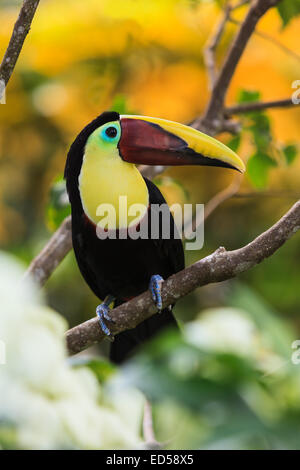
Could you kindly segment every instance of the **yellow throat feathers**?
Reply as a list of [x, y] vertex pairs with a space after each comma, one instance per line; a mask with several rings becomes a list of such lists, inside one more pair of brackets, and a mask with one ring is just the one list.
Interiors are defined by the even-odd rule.
[[[106, 146], [104, 142], [99, 145], [99, 141], [91, 135], [88, 140], [83, 158], [81, 170], [79, 177], [79, 188], [82, 205], [85, 213], [90, 220], [102, 228], [115, 229], [127, 228], [136, 225], [144, 216], [147, 211], [149, 200], [148, 190], [145, 182], [135, 165], [123, 161], [119, 153], [117, 146]], [[127, 210], [124, 208], [125, 196], [127, 203]], [[127, 222], [124, 217], [124, 213], [127, 214]], [[109, 226], [106, 224], [109, 217]], [[115, 210], [115, 216], [111, 215]]]

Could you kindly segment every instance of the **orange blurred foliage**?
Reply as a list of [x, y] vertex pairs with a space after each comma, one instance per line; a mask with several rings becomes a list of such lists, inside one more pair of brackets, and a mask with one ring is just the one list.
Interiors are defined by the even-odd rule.
[[[1, 175], [0, 204], [2, 216], [0, 222], [0, 242], [7, 243], [26, 236], [29, 223], [36, 223], [43, 213], [51, 180], [63, 170], [65, 157], [69, 144], [81, 128], [102, 111], [111, 107], [116, 95], [123, 95], [129, 108], [139, 113], [188, 122], [202, 112], [209, 96], [206, 72], [203, 59], [203, 48], [221, 13], [215, 2], [190, 2], [186, 0], [117, 0], [113, 1], [82, 0], [44, 0], [39, 6], [30, 32], [7, 90], [6, 105], [0, 105], [0, 153]], [[286, 98], [292, 95], [291, 83], [300, 77], [300, 60], [288, 54], [272, 42], [254, 34], [233, 78], [227, 98], [228, 104], [234, 104], [240, 88], [259, 90], [264, 100]], [[182, 181], [198, 202], [202, 202], [231, 179], [232, 175], [216, 171], [212, 179], [210, 170], [184, 168], [171, 170], [169, 174]], [[276, 10], [268, 12], [259, 25], [259, 30], [270, 35], [300, 55], [299, 33], [300, 19], [295, 19], [283, 30]], [[298, 140], [300, 109], [270, 110], [275, 139], [285, 143]], [[18, 11], [17, 7], [0, 7], [2, 26], [0, 33], [0, 53], [4, 54]], [[272, 185], [280, 187], [283, 180], [289, 188], [299, 188], [299, 171], [284, 166], [272, 173]], [[223, 57], [237, 27], [229, 23], [217, 54], [219, 63]], [[251, 152], [251, 142], [241, 146], [241, 156], [246, 160]], [[241, 19], [246, 9], [242, 8], [234, 14], [236, 19]], [[300, 159], [294, 165], [300, 170]], [[206, 174], [210, 177], [209, 185]]]

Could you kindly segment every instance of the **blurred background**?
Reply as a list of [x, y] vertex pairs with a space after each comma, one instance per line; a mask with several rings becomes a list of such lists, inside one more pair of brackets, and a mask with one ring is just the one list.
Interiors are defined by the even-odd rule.
[[[203, 112], [210, 93], [203, 55], [203, 50], [221, 14], [224, 2], [193, 0], [84, 0], [43, 0], [39, 6], [30, 32], [6, 91], [6, 105], [0, 105], [0, 248], [14, 255], [27, 266], [70, 210], [64, 201], [62, 177], [68, 148], [80, 130], [97, 115], [106, 110], [149, 115], [189, 123]], [[290, 364], [291, 342], [300, 336], [300, 268], [300, 237], [298, 233], [267, 261], [232, 281], [199, 289], [179, 302], [175, 311], [178, 318], [187, 325], [187, 332], [200, 331], [193, 341], [188, 333], [185, 340], [172, 333], [142, 353], [121, 374], [121, 381], [130, 380], [156, 401], [155, 416], [158, 439], [167, 441], [178, 420], [183, 423], [181, 433], [171, 442], [170, 447], [254, 447], [267, 448], [299, 445], [291, 436], [300, 428], [296, 416], [300, 417], [299, 382], [297, 367]], [[246, 244], [276, 221], [300, 196], [299, 180], [300, 162], [298, 155], [300, 108], [293, 107], [241, 115], [242, 131], [238, 136], [223, 135], [217, 136], [237, 151], [249, 166], [238, 194], [220, 205], [205, 222], [205, 245], [200, 252], [186, 252], [187, 265], [207, 255], [221, 245], [231, 250]], [[231, 84], [227, 98], [227, 106], [240, 102], [289, 98], [293, 94], [292, 83], [300, 77], [299, 17], [273, 8], [261, 21], [240, 62]], [[81, 278], [73, 253], [69, 253], [44, 287], [47, 304], [66, 318], [70, 327], [93, 316], [98, 301]], [[214, 195], [232, 182], [234, 175], [230, 171], [197, 167], [169, 169], [156, 180], [169, 202], [207, 203]], [[4, 54], [21, 2], [1, 0], [0, 56]], [[217, 52], [217, 63], [221, 63], [238, 26], [229, 21]], [[232, 13], [236, 22], [242, 21], [246, 6]], [[161, 378], [167, 376], [169, 382], [161, 386]]]

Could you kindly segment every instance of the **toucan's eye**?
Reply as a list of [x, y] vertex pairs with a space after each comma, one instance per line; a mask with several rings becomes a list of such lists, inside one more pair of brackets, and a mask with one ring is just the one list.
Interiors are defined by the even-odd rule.
[[105, 130], [105, 132], [106, 136], [110, 138], [112, 138], [116, 137], [116, 136], [118, 132], [116, 128], [112, 126], [111, 126], [109, 127]]
[[118, 122], [113, 122], [105, 125], [101, 128], [100, 136], [102, 141], [106, 142], [109, 144], [113, 144], [117, 141], [120, 136], [120, 126]]

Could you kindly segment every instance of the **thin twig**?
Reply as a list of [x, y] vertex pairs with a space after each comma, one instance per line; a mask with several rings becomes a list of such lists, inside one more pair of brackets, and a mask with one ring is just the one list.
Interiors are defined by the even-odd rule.
[[231, 184], [230, 184], [224, 189], [219, 192], [213, 197], [211, 198], [205, 206], [204, 213], [204, 220], [205, 220], [211, 215], [213, 211], [215, 211], [217, 207], [227, 200], [235, 195], [239, 190], [241, 185], [242, 179], [242, 175], [238, 174], [234, 176], [234, 178]]
[[[202, 219], [200, 215], [200, 218], [202, 224], [217, 208], [220, 205], [230, 198], [234, 196], [239, 190], [241, 183], [242, 179], [242, 175], [236, 174], [232, 182], [224, 189], [223, 189], [214, 196], [205, 204], [204, 209], [204, 216]], [[198, 216], [197, 211], [185, 227], [184, 234], [190, 234], [195, 232], [199, 225], [198, 220]]]
[[230, 17], [230, 13], [235, 10], [243, 6], [249, 2], [249, 0], [243, 0], [234, 5], [230, 3], [227, 4], [224, 9], [221, 21], [217, 25], [216, 30], [208, 40], [207, 44], [204, 48], [204, 59], [207, 70], [210, 80], [210, 89], [212, 89], [214, 85], [216, 78], [216, 60], [215, 56], [216, 50], [219, 44], [225, 28], [226, 24]]
[[300, 197], [300, 196], [299, 192], [278, 191], [253, 191], [251, 192], [239, 192], [238, 194], [234, 194], [233, 197], [238, 198], [245, 198], [260, 197], [281, 198], [286, 198], [299, 199]]
[[0, 66], [0, 78], [6, 86], [11, 76], [23, 46], [26, 37], [30, 29], [32, 21], [40, 0], [24, 0], [20, 11], [19, 16], [15, 24], [9, 44], [3, 58], [2, 62]]
[[220, 41], [226, 24], [229, 18], [230, 13], [232, 8], [229, 3], [225, 8], [222, 19], [218, 24], [216, 30], [213, 34], [209, 39], [208, 42], [203, 51], [205, 63], [209, 78], [209, 86], [211, 90], [215, 84], [216, 76], [216, 64], [215, 53]]
[[24, 278], [31, 277], [39, 286], [43, 286], [52, 273], [70, 250], [72, 248], [71, 225], [71, 216], [68, 216], [63, 222], [57, 231], [52, 236], [41, 252], [34, 259], [25, 273]]
[[253, 0], [247, 13], [232, 44], [213, 88], [212, 94], [203, 117], [195, 120], [193, 126], [205, 132], [211, 132], [214, 128], [216, 133], [219, 129], [224, 120], [223, 115], [224, 101], [230, 83], [240, 59], [257, 24], [261, 17], [272, 7], [277, 5], [280, 0]]
[[151, 450], [161, 449], [162, 448], [162, 444], [161, 444], [157, 441], [155, 437], [153, 423], [152, 408], [151, 403], [147, 400], [146, 400], [144, 405], [143, 428], [143, 435], [146, 449]]
[[247, 112], [256, 111], [273, 108], [284, 108], [298, 105], [297, 103], [293, 103], [292, 98], [287, 98], [289, 99], [285, 99], [263, 102], [255, 102], [243, 103], [229, 107], [225, 108], [224, 112], [224, 116], [228, 116], [245, 113]]
[[[226, 251], [225, 248], [220, 248], [215, 252], [167, 279], [162, 285], [162, 293], [163, 307], [173, 304], [180, 298], [185, 296], [196, 288], [210, 283], [223, 281], [232, 278], [253, 267], [272, 255], [278, 249], [294, 234], [300, 229], [300, 199], [278, 222], [247, 245], [234, 251]], [[148, 291], [110, 311], [113, 322], [109, 322], [109, 326], [113, 334], [117, 334], [122, 331], [133, 328], [156, 312], [150, 293]], [[67, 348], [70, 354], [75, 354], [94, 344], [103, 340], [106, 335], [101, 331], [97, 316], [69, 330], [66, 335]]]

